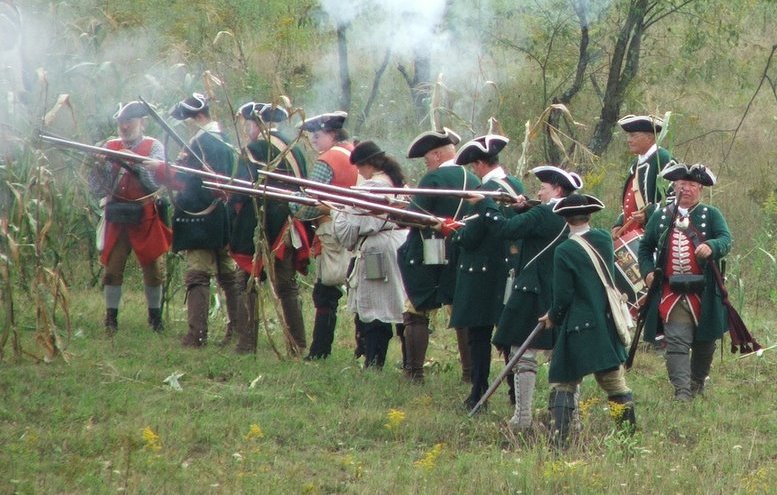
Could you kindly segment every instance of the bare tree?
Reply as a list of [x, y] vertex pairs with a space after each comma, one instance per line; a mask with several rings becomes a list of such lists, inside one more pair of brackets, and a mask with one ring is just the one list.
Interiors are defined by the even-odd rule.
[[412, 63], [412, 74], [404, 65], [400, 64], [396, 67], [404, 78], [409, 88], [412, 101], [416, 112], [416, 116], [419, 122], [423, 120], [429, 112], [429, 108], [425, 100], [429, 93], [429, 89], [431, 86], [431, 58], [427, 53], [416, 50]]
[[647, 30], [652, 26], [696, 0], [685, 0], [674, 2], [663, 0], [630, 0], [626, 19], [617, 36], [611, 58], [599, 119], [587, 146], [594, 154], [601, 155], [607, 148], [612, 138], [614, 128], [617, 122], [627, 89], [638, 73], [641, 53], [641, 44]]

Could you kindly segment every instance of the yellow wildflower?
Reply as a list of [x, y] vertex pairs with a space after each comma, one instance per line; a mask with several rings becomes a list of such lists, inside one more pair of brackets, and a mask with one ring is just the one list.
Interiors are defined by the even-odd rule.
[[590, 409], [601, 400], [597, 397], [592, 397], [579, 403], [579, 409], [581, 420], [587, 419], [590, 413]]
[[428, 452], [420, 459], [414, 462], [414, 466], [421, 469], [430, 470], [434, 468], [436, 464], [436, 461], [441, 454], [445, 443], [438, 443]]
[[258, 424], [251, 424], [249, 431], [246, 436], [246, 440], [260, 439], [264, 437], [264, 434], [261, 428]]
[[610, 401], [608, 402], [609, 408], [610, 417], [615, 420], [620, 420], [623, 416], [626, 410], [627, 406], [626, 404], [621, 404]]
[[388, 410], [387, 417], [388, 422], [384, 425], [388, 430], [393, 430], [399, 427], [406, 419], [406, 415], [404, 411], [397, 409], [392, 409]]
[[151, 427], [148, 426], [143, 429], [142, 435], [145, 442], [144, 448], [147, 450], [153, 451], [155, 452], [161, 450], [162, 446], [161, 439], [157, 433], [153, 431]]

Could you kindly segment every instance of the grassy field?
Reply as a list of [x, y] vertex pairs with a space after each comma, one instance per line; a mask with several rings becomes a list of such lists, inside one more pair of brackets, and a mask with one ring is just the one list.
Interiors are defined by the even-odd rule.
[[[167, 493], [171, 494], [298, 493], [511, 493], [654, 494], [775, 493], [777, 489], [777, 418], [771, 393], [777, 369], [773, 352], [738, 360], [726, 350], [715, 359], [707, 396], [688, 404], [674, 403], [660, 355], [642, 353], [628, 379], [636, 399], [639, 430], [633, 438], [615, 432], [604, 399], [591, 378], [584, 381], [582, 397], [583, 424], [575, 445], [562, 454], [553, 453], [543, 441], [524, 442], [504, 426], [511, 413], [504, 386], [496, 393], [487, 411], [469, 420], [461, 404], [469, 389], [460, 380], [454, 335], [439, 317], [430, 347], [426, 385], [408, 384], [394, 365], [399, 359], [398, 340], [393, 338], [387, 367], [381, 372], [363, 370], [354, 358], [350, 317], [341, 311], [335, 352], [330, 359], [318, 363], [276, 358], [262, 329], [257, 355], [239, 356], [214, 344], [199, 350], [183, 349], [178, 341], [186, 326], [182, 296], [171, 301], [166, 333], [157, 336], [147, 328], [141, 295], [128, 280], [120, 313], [120, 331], [114, 339], [105, 338], [102, 329], [103, 305], [98, 289], [82, 289], [72, 294], [73, 337], [68, 348], [68, 359], [43, 365], [26, 358], [16, 363], [6, 347], [6, 360], [0, 364], [0, 493], [34, 494]], [[547, 398], [546, 367], [542, 367], [534, 404], [541, 419]], [[212, 317], [211, 338], [216, 342], [223, 333], [223, 314]], [[34, 351], [33, 334], [21, 321], [24, 349]], [[310, 327], [312, 305], [305, 299], [306, 321]], [[774, 341], [775, 335], [757, 330], [762, 341]], [[164, 381], [177, 374], [180, 391]], [[496, 374], [503, 364], [495, 354], [492, 372]], [[277, 329], [272, 331], [275, 342], [283, 348]]]

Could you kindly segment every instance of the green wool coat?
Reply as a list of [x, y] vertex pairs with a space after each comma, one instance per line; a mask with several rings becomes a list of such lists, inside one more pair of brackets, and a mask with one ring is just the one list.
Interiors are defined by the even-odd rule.
[[[447, 265], [423, 265], [423, 239], [435, 236], [440, 237], [440, 233], [428, 228], [411, 228], [406, 240], [397, 252], [398, 262], [406, 293], [413, 306], [419, 311], [437, 308], [443, 305], [452, 303], [455, 290], [457, 252], [450, 241], [446, 240], [446, 249], [448, 260]], [[418, 188], [451, 189], [475, 189], [480, 186], [480, 180], [462, 166], [454, 166], [442, 166], [426, 174], [418, 184]], [[413, 197], [413, 202], [407, 209], [448, 218], [461, 218], [469, 214], [470, 208], [469, 203], [459, 198], [438, 196], [418, 196]]]
[[[238, 195], [231, 195], [230, 204], [234, 210], [239, 210], [234, 216], [230, 245], [232, 252], [254, 255], [254, 232], [257, 222], [255, 202], [263, 209], [264, 231], [270, 246], [274, 244], [278, 236], [288, 220], [290, 213], [288, 202]], [[246, 145], [246, 153], [250, 153], [251, 157], [244, 156], [239, 159], [237, 177], [246, 180], [255, 181], [260, 178], [256, 172], [257, 162], [272, 163], [288, 145], [290, 141], [275, 130], [270, 130], [273, 143], [268, 142], [263, 137]], [[298, 146], [294, 146], [271, 171], [305, 178], [306, 174], [306, 159]], [[277, 179], [265, 180], [268, 186], [290, 189], [296, 189], [292, 186]], [[290, 162], [294, 162], [298, 165], [294, 168]]]
[[[202, 187], [202, 180], [196, 176], [180, 172], [177, 175], [179, 181], [183, 183], [183, 188], [175, 197], [174, 203], [172, 251], [176, 252], [191, 249], [220, 249], [229, 243], [230, 228], [229, 213], [225, 204], [219, 201], [208, 215], [190, 215], [207, 209], [213, 202], [216, 197], [213, 192]], [[200, 132], [190, 141], [189, 146], [200, 159], [218, 174], [232, 176], [235, 162], [233, 154], [222, 133]], [[193, 157], [187, 157], [183, 165], [189, 168], [199, 169], [201, 164]]]
[[[626, 360], [627, 352], [616, 331], [609, 309], [609, 304], [604, 287], [592, 261], [584, 249], [577, 241], [568, 238], [556, 248], [554, 255], [553, 300], [549, 315], [556, 326], [554, 332], [556, 339], [549, 370], [549, 382], [573, 382], [589, 374], [616, 368]], [[592, 229], [581, 236], [602, 256], [610, 274], [614, 273], [614, 256], [612, 239], [608, 231], [600, 229]]]
[[[455, 292], [450, 324], [456, 328], [497, 325], [502, 311], [505, 283], [509, 267], [509, 242], [489, 234], [488, 221], [481, 216], [467, 221], [466, 225], [452, 236], [454, 245], [459, 247]], [[504, 179], [517, 194], [522, 194], [524, 190], [522, 182], [514, 177], [509, 176]], [[484, 183], [480, 189], [490, 191], [505, 190], [496, 182], [491, 180]], [[500, 209], [507, 216], [513, 216], [515, 211], [507, 206]], [[490, 198], [483, 201], [493, 202]]]
[[[492, 341], [498, 347], [520, 346], [535, 327], [539, 317], [545, 314], [552, 301], [553, 252], [556, 246], [567, 237], [568, 230], [564, 219], [552, 212], [552, 205], [541, 204], [507, 219], [492, 202], [480, 201], [474, 210], [485, 219], [491, 235], [508, 240], [522, 240], [519, 261], [520, 270], [512, 286], [512, 293], [504, 308]], [[552, 348], [553, 340], [550, 332], [542, 332], [534, 340], [531, 348], [548, 349]]]
[[[638, 157], [635, 157], [631, 162], [630, 168], [622, 190], [621, 198], [625, 197], [629, 183], [629, 179], [637, 173], [637, 177], [639, 190], [645, 202], [649, 205], [646, 211], [646, 218], [649, 219], [652, 214], [660, 203], [662, 197], [666, 191], [666, 181], [660, 178], [659, 174], [668, 162], [672, 160], [672, 156], [669, 151], [663, 148], [659, 147], [656, 152], [649, 156], [646, 161], [638, 164]], [[621, 212], [614, 226], [621, 226], [624, 220]]]
[[[715, 281], [713, 271], [708, 261], [700, 260], [705, 275], [705, 288], [701, 296], [701, 315], [694, 339], [698, 341], [712, 341], [720, 338], [727, 329], [728, 313], [722, 301], [721, 292]], [[720, 211], [714, 207], [700, 203], [690, 210], [689, 217], [690, 221], [700, 233], [705, 242], [712, 250], [711, 259], [716, 262], [726, 255], [731, 249], [732, 238], [726, 222]], [[668, 234], [673, 215], [674, 204], [655, 211], [648, 221], [644, 237], [640, 243], [638, 257], [640, 272], [643, 278], [656, 269], [655, 255]], [[653, 342], [659, 329], [664, 328], [658, 310], [663, 284], [668, 282], [662, 277], [653, 283], [658, 283], [655, 295], [649, 299], [643, 332], [643, 339], [648, 342]]]

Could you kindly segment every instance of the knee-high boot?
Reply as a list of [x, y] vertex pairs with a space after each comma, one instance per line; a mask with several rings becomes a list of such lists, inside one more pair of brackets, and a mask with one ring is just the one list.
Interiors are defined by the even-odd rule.
[[405, 376], [415, 382], [423, 383], [424, 377], [424, 365], [429, 339], [429, 320], [426, 316], [410, 313], [403, 314], [405, 328], [404, 331], [407, 356], [407, 366], [405, 370]]
[[244, 288], [248, 275], [236, 272], [218, 273], [217, 279], [220, 286], [224, 292], [226, 301], [228, 321], [226, 335], [237, 335], [239, 339], [243, 339], [243, 345], [240, 349], [245, 352], [254, 352], [256, 344], [256, 332], [247, 326], [247, 310], [244, 293]]
[[281, 305], [287, 327], [288, 326], [290, 342], [288, 342], [289, 353], [296, 356], [302, 355], [304, 350], [307, 346], [305, 329], [301, 303], [298, 295], [296, 293], [291, 295], [280, 296]]
[[308, 356], [306, 356], [305, 360], [323, 359], [327, 358], [331, 353], [331, 349], [337, 320], [335, 312], [327, 308], [320, 308], [316, 310], [313, 331], [313, 337]]
[[246, 320], [243, 331], [238, 334], [238, 341], [236, 345], [236, 352], [241, 353], [248, 354], [256, 351], [258, 336], [258, 321], [256, 317], [257, 291], [252, 289], [246, 291], [244, 295], [245, 305], [245, 316]]
[[475, 406], [488, 388], [488, 382], [490, 371], [491, 349], [491, 339], [492, 327], [472, 327], [468, 329], [468, 336], [471, 360], [471, 391], [469, 396], [465, 401], [465, 406], [469, 411]]
[[563, 449], [567, 447], [571, 421], [573, 412], [575, 408], [574, 397], [574, 393], [565, 391], [558, 391], [554, 389], [550, 392], [549, 403], [552, 423], [551, 426], [551, 443], [558, 449]]
[[199, 347], [207, 344], [208, 330], [208, 315], [210, 295], [210, 277], [207, 272], [193, 270], [186, 273], [184, 279], [187, 289], [186, 299], [187, 307], [188, 332], [182, 339], [182, 345], [190, 347]]

